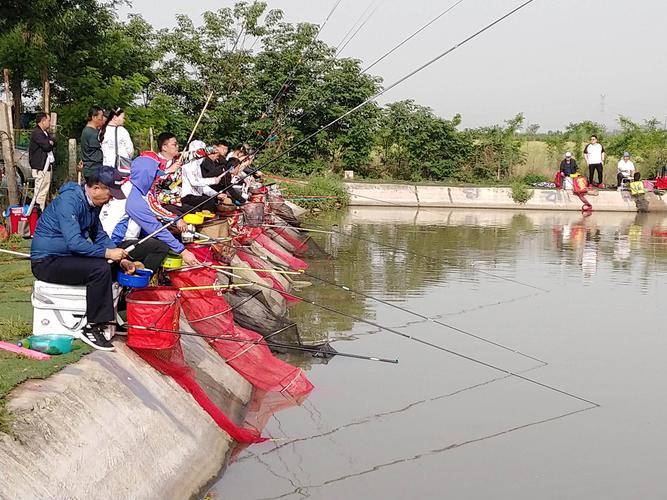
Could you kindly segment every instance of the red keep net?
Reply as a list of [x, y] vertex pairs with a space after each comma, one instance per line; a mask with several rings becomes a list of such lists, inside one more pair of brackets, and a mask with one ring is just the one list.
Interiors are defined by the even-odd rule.
[[304, 270], [308, 268], [308, 264], [304, 261], [296, 257], [287, 251], [276, 242], [268, 237], [263, 232], [254, 240], [260, 245], [269, 252], [286, 262], [293, 270]]
[[285, 240], [289, 244], [293, 246], [297, 255], [301, 255], [307, 252], [308, 248], [307, 242], [307, 238], [302, 241], [293, 235], [289, 233], [288, 229], [275, 227], [276, 228], [272, 228], [276, 234]]
[[[240, 428], [216, 406], [197, 382], [191, 369], [185, 361], [178, 334], [171, 332], [179, 330], [180, 314], [179, 292], [176, 288], [162, 287], [152, 287], [133, 291], [128, 297], [128, 325], [136, 325], [128, 327], [128, 345], [151, 366], [162, 373], [171, 377], [185, 390], [190, 393], [200, 406], [212, 417], [214, 421], [234, 439], [240, 443], [255, 443], [265, 441], [257, 430]], [[147, 331], [136, 326], [147, 327]]]
[[156, 330], [148, 330], [130, 326], [128, 330], [127, 345], [132, 348], [155, 349], [169, 349], [175, 346], [179, 341], [179, 336], [173, 333], [160, 331], [165, 330], [177, 331], [179, 329], [180, 307], [178, 302], [179, 292], [176, 288], [162, 287], [150, 287], [142, 289], [133, 289], [127, 298], [127, 324], [152, 328]]
[[[233, 368], [255, 387], [268, 392], [278, 392], [290, 398], [298, 405], [314, 388], [301, 369], [292, 366], [274, 357], [259, 333], [242, 328], [234, 324], [232, 310], [220, 292], [213, 290], [183, 291], [181, 302], [182, 308], [192, 328], [201, 335], [231, 337], [231, 339], [213, 339], [209, 341], [211, 345], [226, 361]], [[216, 280], [217, 271], [207, 268], [195, 268], [187, 270], [178, 271], [170, 273], [171, 283], [180, 288], [194, 286], [204, 286], [213, 284]]]

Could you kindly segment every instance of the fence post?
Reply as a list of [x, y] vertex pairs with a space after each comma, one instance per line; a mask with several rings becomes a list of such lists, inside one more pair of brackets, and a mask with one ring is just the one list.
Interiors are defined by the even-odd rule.
[[0, 138], [7, 182], [9, 204], [14, 205], [19, 203], [19, 196], [16, 178], [17, 178], [16, 168], [14, 159], [13, 136], [13, 129], [11, 125], [11, 106], [4, 102], [0, 104]]
[[77, 173], [76, 169], [77, 163], [77, 143], [76, 139], [70, 138], [68, 141], [68, 179], [73, 180], [77, 178]]

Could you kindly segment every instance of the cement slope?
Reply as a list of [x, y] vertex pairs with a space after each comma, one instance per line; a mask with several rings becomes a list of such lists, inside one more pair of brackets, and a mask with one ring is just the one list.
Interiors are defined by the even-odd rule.
[[[10, 395], [8, 408], [15, 418], [12, 436], [0, 434], [0, 499], [60, 498], [81, 499], [97, 498], [176, 499], [190, 498], [221, 472], [233, 442], [182, 388], [171, 379], [160, 374], [142, 360], [121, 341], [116, 341], [116, 353], [94, 352], [46, 380], [25, 382]], [[241, 421], [244, 407], [251, 397], [252, 387], [222, 360], [201, 338], [183, 336], [181, 340], [186, 358], [195, 371], [198, 380], [217, 404], [234, 420]]]

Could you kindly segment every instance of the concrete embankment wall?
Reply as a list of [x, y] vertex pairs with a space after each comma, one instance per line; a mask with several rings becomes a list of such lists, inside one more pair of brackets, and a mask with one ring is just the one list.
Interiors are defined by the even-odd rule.
[[[0, 434], [0, 499], [30, 498], [109, 499], [114, 498], [177, 499], [190, 498], [220, 474], [233, 442], [185, 391], [170, 378], [160, 374], [119, 341], [115, 353], [94, 352], [46, 380], [26, 382], [12, 392], [7, 406], [13, 416], [12, 435]], [[186, 360], [195, 372], [196, 378], [214, 402], [233, 419], [240, 420], [245, 405], [252, 396], [251, 385], [233, 370], [201, 338], [181, 337]]]
[[[417, 207], [468, 208], [563, 210], [581, 211], [582, 201], [570, 191], [550, 189], [534, 189], [532, 198], [525, 204], [516, 203], [512, 198], [512, 190], [508, 187], [463, 187], [392, 184], [346, 183], [350, 198], [349, 205], [354, 206], [394, 206]], [[597, 196], [585, 195], [595, 211], [637, 212], [636, 205], [628, 191], [620, 192], [608, 190], [599, 190]], [[667, 200], [653, 193], [647, 193], [646, 198], [650, 212], [667, 212]]]

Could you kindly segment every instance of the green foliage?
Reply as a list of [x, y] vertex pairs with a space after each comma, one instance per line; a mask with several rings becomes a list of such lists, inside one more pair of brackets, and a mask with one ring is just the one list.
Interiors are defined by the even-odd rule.
[[626, 150], [632, 154], [634, 163], [638, 166], [642, 166], [641, 170], [644, 177], [651, 177], [657, 174], [661, 166], [667, 164], [667, 131], [659, 127], [660, 123], [655, 119], [648, 120], [641, 124], [636, 123], [624, 116], [620, 116], [618, 120], [621, 129], [619, 133], [609, 138], [605, 148], [609, 153], [620, 158]]
[[511, 184], [511, 194], [512, 198], [515, 202], [520, 204], [524, 204], [532, 198], [533, 194], [533, 190], [528, 188], [523, 181], [516, 181]]
[[331, 209], [346, 204], [349, 198], [349, 194], [340, 178], [332, 175], [320, 175], [311, 177], [304, 183], [291, 183], [281, 186], [285, 197], [294, 200], [296, 204], [310, 208]]

